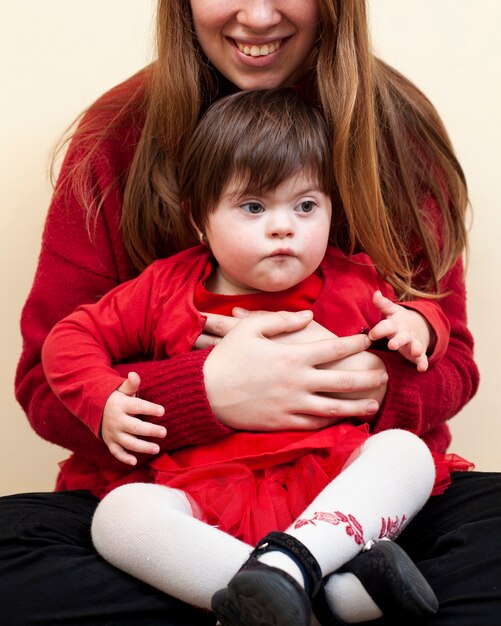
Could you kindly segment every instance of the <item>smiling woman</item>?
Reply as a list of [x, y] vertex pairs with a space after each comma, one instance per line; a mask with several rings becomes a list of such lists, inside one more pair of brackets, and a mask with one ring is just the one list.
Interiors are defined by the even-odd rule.
[[[22, 494], [0, 499], [0, 594], [5, 623], [151, 625], [215, 624], [214, 616], [183, 604], [109, 565], [95, 551], [89, 531], [101, 481], [111, 476], [124, 483], [133, 479], [130, 467], [113, 458], [102, 437], [100, 415], [89, 425], [66, 409], [49, 387], [40, 360], [42, 344], [53, 326], [80, 304], [93, 302], [138, 274], [160, 257], [170, 256], [198, 239], [183, 230], [178, 192], [179, 163], [201, 117], [211, 104], [243, 88], [291, 84], [296, 93], [325, 117], [332, 143], [332, 221], [337, 245], [347, 254], [365, 251], [408, 307], [419, 294], [435, 301], [450, 325], [450, 341], [441, 360], [422, 373], [388, 350], [363, 351], [368, 341], [358, 335], [305, 343], [299, 376], [297, 348], [275, 343], [271, 336], [303, 329], [309, 318], [268, 314], [249, 320], [209, 314], [197, 350], [153, 361], [141, 356], [113, 367], [123, 381], [132, 368], [141, 378], [141, 398], [165, 409], [154, 424], [163, 434], [154, 441], [163, 454], [215, 442], [230, 434], [263, 430], [263, 415], [270, 431], [307, 432], [321, 436], [327, 424], [349, 417], [377, 432], [401, 427], [417, 433], [434, 453], [445, 454], [450, 442], [448, 422], [476, 392], [478, 379], [467, 322], [462, 255], [466, 239], [465, 225], [466, 191], [463, 174], [442, 124], [431, 104], [413, 84], [372, 54], [363, 0], [229, 0], [158, 0], [157, 61], [101, 97], [82, 117], [70, 141], [47, 218], [38, 267], [22, 316], [23, 350], [17, 371], [16, 395], [37, 435], [70, 451], [71, 457], [61, 466], [56, 493]], [[496, 474], [458, 472], [444, 495], [432, 498], [408, 525], [398, 541], [411, 554], [433, 588], [442, 606], [430, 623], [488, 626], [501, 620], [501, 598], [497, 582], [501, 577], [501, 478]], [[30, 68], [37, 57], [32, 45], [45, 32], [38, 28], [28, 48]], [[440, 65], [444, 32], [439, 33], [441, 45], [429, 64]], [[336, 361], [337, 371], [327, 372], [320, 368], [325, 361]], [[137, 469], [143, 471], [150, 458], [139, 457]], [[415, 1], [413, 17], [427, 10]], [[101, 56], [108, 61], [114, 46], [108, 46]], [[344, 392], [358, 393], [357, 401], [345, 399]], [[54, 89], [63, 89], [68, 79], [61, 77]], [[440, 25], [452, 29], [450, 15]], [[32, 103], [32, 92], [20, 100]], [[137, 511], [132, 501], [128, 518]]]

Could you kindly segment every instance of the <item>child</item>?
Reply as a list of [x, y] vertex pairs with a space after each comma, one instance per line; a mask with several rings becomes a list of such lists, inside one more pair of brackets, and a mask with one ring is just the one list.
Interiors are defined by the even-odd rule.
[[[186, 217], [203, 244], [149, 266], [138, 279], [117, 287], [96, 304], [81, 307], [54, 328], [43, 347], [44, 366], [49, 382], [61, 400], [106, 442], [113, 456], [133, 466], [137, 460], [131, 452], [157, 453], [158, 448], [142, 436], [165, 437], [165, 429], [152, 425], [146, 432], [139, 417], [161, 415], [163, 408], [135, 397], [141, 382], [133, 372], [124, 382], [111, 365], [139, 353], [162, 358], [192, 349], [205, 324], [201, 311], [230, 314], [234, 306], [257, 310], [313, 311], [317, 322], [339, 336], [369, 331], [371, 339], [389, 338], [388, 349], [397, 349], [422, 371], [445, 351], [449, 329], [439, 307], [430, 299], [396, 304], [392, 287], [383, 280], [364, 253], [348, 257], [328, 245], [330, 235], [332, 182], [327, 134], [321, 114], [288, 89], [265, 92], [243, 92], [219, 101], [207, 111], [190, 142], [180, 171], [180, 196]], [[215, 443], [161, 455], [131, 473], [129, 482], [145, 480], [159, 485], [138, 484], [117, 488], [111, 476], [103, 492], [110, 491], [98, 508], [93, 524], [93, 539], [98, 550], [115, 565], [184, 601], [207, 608], [211, 605], [223, 624], [309, 624], [311, 599], [319, 600], [321, 580], [325, 578], [329, 608], [342, 618], [358, 622], [398, 609], [422, 613], [437, 610], [433, 593], [394, 543], [380, 541], [357, 557], [362, 548], [374, 540], [394, 537], [429, 497], [436, 472], [428, 450], [417, 437], [402, 431], [388, 431], [369, 438], [365, 427], [344, 422], [312, 433], [293, 431], [267, 434], [263, 415], [263, 432], [237, 432]], [[406, 577], [398, 570], [404, 562], [411, 573]], [[391, 575], [384, 581], [384, 567], [392, 567]], [[448, 459], [438, 464], [446, 473]], [[233, 576], [247, 557], [241, 572]]]

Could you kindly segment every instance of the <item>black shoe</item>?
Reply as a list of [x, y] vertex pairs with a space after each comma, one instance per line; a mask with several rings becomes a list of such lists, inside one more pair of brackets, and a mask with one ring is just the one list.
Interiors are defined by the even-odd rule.
[[[310, 600], [319, 590], [321, 583], [321, 573], [317, 561], [305, 546], [293, 537], [284, 533], [272, 532], [260, 541], [238, 573], [230, 580], [228, 587], [215, 593], [212, 598], [212, 609], [222, 626], [308, 626], [311, 618], [311, 607]], [[258, 560], [259, 556], [273, 550], [284, 552], [297, 564], [303, 574], [305, 585], [305, 590], [288, 574], [280, 569], [266, 565]]]
[[[348, 572], [355, 575], [384, 615], [402, 617], [408, 614], [424, 616], [436, 613], [439, 606], [438, 601], [431, 587], [417, 567], [401, 547], [392, 541], [386, 540], [375, 541], [370, 549], [363, 551], [337, 571], [341, 573]], [[318, 619], [326, 626], [342, 623], [334, 615], [329, 623], [329, 606], [322, 588], [314, 602], [314, 612]]]

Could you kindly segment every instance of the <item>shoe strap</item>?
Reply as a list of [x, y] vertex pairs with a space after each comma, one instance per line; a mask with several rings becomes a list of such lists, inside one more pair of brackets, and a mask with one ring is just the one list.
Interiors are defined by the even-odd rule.
[[294, 537], [288, 534], [276, 531], [272, 531], [261, 540], [251, 554], [256, 558], [270, 551], [279, 551], [284, 553], [294, 561], [299, 568], [303, 576], [305, 584], [305, 590], [311, 599], [318, 591], [322, 582], [322, 574], [318, 563], [316, 559], [306, 546]]

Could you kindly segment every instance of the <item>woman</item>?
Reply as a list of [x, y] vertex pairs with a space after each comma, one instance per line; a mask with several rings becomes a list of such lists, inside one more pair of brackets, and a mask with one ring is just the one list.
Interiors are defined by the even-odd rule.
[[[403, 370], [400, 361], [387, 352], [374, 353], [363, 371], [345, 373], [342, 358], [363, 351], [364, 341], [358, 335], [328, 342], [329, 360], [339, 360], [339, 374], [333, 374], [329, 390], [318, 388], [316, 365], [325, 357], [326, 346], [312, 345], [308, 362], [299, 362], [294, 351], [277, 351], [273, 342], [260, 337], [299, 329], [304, 322], [293, 315], [244, 319], [235, 326], [231, 318], [209, 318], [206, 332], [225, 338], [209, 353], [205, 348], [169, 361], [116, 366], [123, 371], [133, 369], [142, 377], [144, 397], [166, 407], [167, 437], [141, 444], [144, 455], [212, 440], [232, 430], [259, 430], [262, 413], [274, 429], [319, 428], [336, 418], [354, 414], [377, 430], [403, 426], [418, 433], [434, 451], [444, 451], [450, 440], [445, 422], [469, 400], [477, 386], [477, 372], [472, 360], [472, 339], [466, 328], [462, 267], [457, 258], [466, 243], [463, 221], [466, 199], [464, 180], [439, 120], [429, 103], [413, 86], [370, 54], [363, 1], [256, 1], [160, 0], [158, 14], [158, 63], [105, 95], [83, 118], [65, 160], [47, 222], [38, 271], [23, 315], [24, 351], [18, 370], [17, 393], [35, 430], [43, 437], [76, 452], [61, 470], [57, 493], [14, 496], [1, 501], [3, 607], [6, 623], [173, 624], [214, 623], [212, 616], [201, 614], [118, 572], [98, 558], [89, 540], [90, 519], [98, 501], [91, 493], [93, 475], [119, 471], [98, 436], [65, 411], [48, 389], [39, 361], [39, 349], [52, 325], [82, 302], [90, 302], [133, 275], [158, 256], [165, 256], [192, 242], [179, 241], [176, 218], [176, 163], [200, 114], [211, 101], [234, 90], [292, 84], [313, 103], [319, 101], [333, 132], [335, 173], [342, 212], [335, 222], [338, 244], [348, 250], [364, 248], [400, 293], [412, 295], [431, 285], [447, 294], [440, 302], [451, 323], [451, 344], [441, 364], [425, 375]], [[501, 478], [491, 475], [459, 474], [443, 497], [432, 500], [398, 540], [419, 564], [443, 606], [433, 623], [490, 624], [501, 612], [500, 592], [495, 588], [501, 568], [499, 533]], [[315, 391], [362, 391], [359, 401], [327, 398]], [[432, 248], [422, 248], [422, 233], [440, 221], [441, 229]], [[388, 371], [389, 384], [380, 390], [381, 370]], [[254, 397], [256, 385], [261, 390], [258, 407]], [[156, 436], [146, 429], [139, 434]]]

